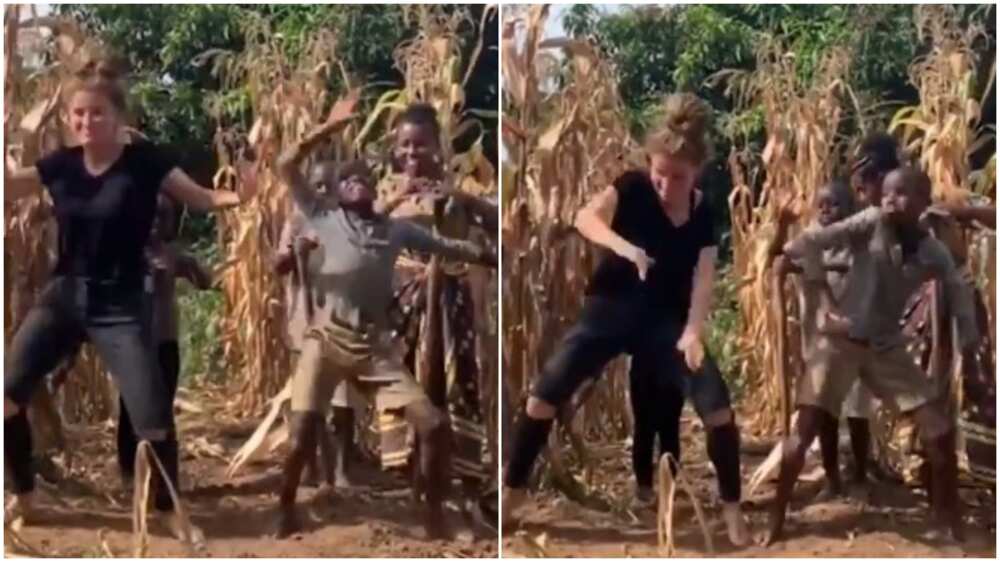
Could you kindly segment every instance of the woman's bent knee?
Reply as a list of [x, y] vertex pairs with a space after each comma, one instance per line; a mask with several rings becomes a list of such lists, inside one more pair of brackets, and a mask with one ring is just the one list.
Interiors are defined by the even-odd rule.
[[555, 418], [557, 410], [556, 406], [539, 398], [532, 396], [530, 396], [527, 401], [526, 412], [529, 417], [542, 420]]

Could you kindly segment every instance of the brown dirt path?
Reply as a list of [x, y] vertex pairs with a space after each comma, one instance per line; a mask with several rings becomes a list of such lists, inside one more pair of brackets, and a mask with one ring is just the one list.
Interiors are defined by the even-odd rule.
[[[896, 483], [878, 482], [872, 486], [872, 501], [867, 504], [852, 498], [812, 504], [811, 499], [819, 490], [819, 485], [800, 481], [786, 527], [786, 540], [768, 548], [756, 545], [736, 550], [728, 544], [715, 499], [715, 477], [704, 450], [700, 429], [692, 429], [686, 417], [683, 442], [683, 460], [703, 506], [709, 506], [709, 524], [718, 557], [996, 557], [996, 506], [994, 493], [978, 489], [965, 489], [967, 543], [962, 547], [933, 545], [922, 541], [920, 535], [925, 529], [926, 502], [922, 493]], [[615, 504], [617, 513], [590, 510], [552, 491], [541, 492], [520, 513], [523, 522], [513, 530], [505, 528], [501, 546], [505, 556], [522, 557], [538, 552], [536, 545], [541, 542], [548, 557], [660, 557], [657, 540], [655, 508], [632, 514], [625, 509], [632, 493], [630, 458], [624, 442], [619, 454], [611, 455], [597, 466], [591, 488]], [[674, 525], [679, 557], [708, 557], [693, 511], [684, 494], [678, 491], [678, 509]], [[752, 532], [761, 539], [766, 525], [766, 510], [773, 495], [773, 483], [765, 483], [746, 506]], [[743, 454], [744, 483], [764, 458], [764, 454]], [[817, 461], [812, 459], [802, 474], [817, 470]]]

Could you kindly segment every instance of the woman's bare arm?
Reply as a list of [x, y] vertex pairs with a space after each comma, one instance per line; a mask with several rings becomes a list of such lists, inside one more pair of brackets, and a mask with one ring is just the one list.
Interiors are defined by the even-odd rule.
[[715, 278], [715, 264], [717, 257], [717, 246], [704, 247], [700, 252], [694, 275], [690, 306], [688, 314], [687, 328], [700, 335], [711, 308]]
[[204, 212], [221, 210], [237, 206], [250, 198], [246, 195], [232, 191], [212, 189], [207, 189], [196, 182], [182, 170], [178, 168], [174, 168], [163, 181], [163, 190], [174, 199], [196, 210]]
[[640, 279], [645, 281], [646, 273], [654, 262], [643, 250], [624, 239], [613, 230], [611, 226], [618, 202], [618, 192], [613, 186], [609, 186], [589, 201], [576, 215], [574, 225], [581, 235], [592, 242], [608, 249], [620, 256], [632, 262], [636, 265]]

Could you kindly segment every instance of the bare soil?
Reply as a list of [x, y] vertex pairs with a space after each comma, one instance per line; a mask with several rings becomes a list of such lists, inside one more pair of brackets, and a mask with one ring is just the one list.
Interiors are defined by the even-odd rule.
[[[178, 417], [182, 446], [182, 493], [194, 524], [204, 531], [208, 557], [458, 557], [495, 558], [498, 552], [497, 532], [481, 529], [478, 535], [465, 531], [456, 508], [449, 510], [449, 521], [458, 532], [454, 541], [426, 540], [420, 510], [412, 498], [407, 480], [401, 475], [382, 472], [373, 462], [355, 468], [365, 486], [328, 495], [303, 486], [299, 494], [299, 513], [305, 531], [282, 541], [272, 538], [280, 477], [278, 458], [251, 465], [230, 481], [225, 478], [226, 463], [251, 433], [257, 420], [234, 420], [220, 408], [213, 412], [183, 413]], [[132, 529], [131, 496], [123, 491], [115, 458], [113, 428], [108, 424], [67, 428], [73, 454], [72, 469], [54, 484], [39, 480], [39, 504], [45, 524], [20, 528], [17, 534], [32, 549], [47, 556], [82, 557], [132, 556], [135, 548]], [[186, 548], [151, 519], [149, 557], [186, 557]], [[7, 540], [7, 555], [18, 554]]]
[[[803, 473], [809, 481], [800, 481], [785, 528], [785, 540], [767, 548], [762, 546], [768, 510], [774, 491], [774, 482], [766, 482], [744, 505], [756, 543], [746, 548], [734, 548], [728, 542], [717, 502], [714, 472], [704, 450], [702, 430], [687, 416], [684, 421], [682, 453], [684, 469], [695, 487], [695, 494], [707, 513], [715, 551], [712, 555], [707, 551], [690, 502], [679, 489], [674, 523], [677, 557], [979, 557], [996, 559], [996, 514], [995, 491], [963, 487], [961, 492], [965, 505], [967, 542], [961, 546], [932, 544], [921, 539], [926, 526], [927, 502], [922, 492], [895, 482], [872, 482], [868, 502], [861, 494], [820, 502], [813, 501], [822, 486], [818, 459], [811, 458]], [[665, 555], [659, 550], [656, 526], [656, 507], [636, 511], [629, 509], [633, 486], [630, 458], [627, 443], [620, 443], [618, 454], [607, 455], [594, 470], [588, 490], [612, 504], [611, 511], [589, 509], [552, 490], [541, 491], [518, 513], [521, 522], [513, 529], [503, 528], [502, 551], [505, 558], [544, 554], [549, 557], [659, 557]], [[746, 447], [742, 456], [744, 483], [766, 456], [767, 446]]]

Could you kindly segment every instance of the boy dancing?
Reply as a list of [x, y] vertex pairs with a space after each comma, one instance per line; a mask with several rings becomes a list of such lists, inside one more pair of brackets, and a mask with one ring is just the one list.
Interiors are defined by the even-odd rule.
[[321, 250], [312, 252], [307, 267], [314, 289], [319, 295], [314, 322], [304, 337], [293, 381], [290, 424], [293, 445], [284, 467], [284, 483], [281, 491], [278, 537], [288, 536], [299, 528], [293, 504], [304, 464], [315, 450], [319, 422], [338, 383], [351, 381], [381, 410], [402, 410], [408, 422], [414, 426], [421, 455], [419, 468], [427, 485], [425, 529], [430, 537], [447, 536], [442, 504], [450, 482], [450, 436], [447, 415], [432, 404], [423, 389], [403, 365], [388, 332], [387, 313], [391, 303], [393, 268], [402, 250], [435, 253], [450, 259], [494, 266], [495, 258], [479, 247], [466, 241], [439, 238], [411, 222], [387, 218], [374, 212], [375, 181], [367, 164], [355, 160], [340, 165], [327, 183], [335, 187], [335, 200], [317, 195], [298, 169], [308, 149], [346, 120], [335, 108], [328, 123], [282, 155], [277, 169], [291, 191], [295, 205], [304, 216]]
[[[940, 278], [958, 325], [963, 351], [975, 346], [978, 338], [971, 295], [944, 245], [930, 236], [920, 221], [931, 200], [931, 185], [928, 176], [917, 169], [904, 166], [889, 173], [884, 180], [881, 208], [871, 207], [843, 221], [824, 227], [810, 229], [783, 248], [790, 259], [802, 260], [806, 290], [819, 291], [821, 305], [817, 329], [830, 336], [819, 341], [800, 387], [798, 431], [785, 441], [778, 488], [767, 541], [769, 545], [781, 539], [786, 509], [809, 445], [816, 436], [824, 416], [837, 414], [852, 384], [859, 379], [882, 401], [902, 412], [914, 414], [931, 461], [933, 496], [930, 537], [962, 541], [960, 508], [957, 490], [957, 465], [954, 426], [935, 401], [937, 396], [907, 350], [899, 322], [908, 298], [930, 277]], [[834, 308], [823, 262], [823, 250], [834, 247], [848, 247], [852, 255], [851, 280], [836, 312]]]

